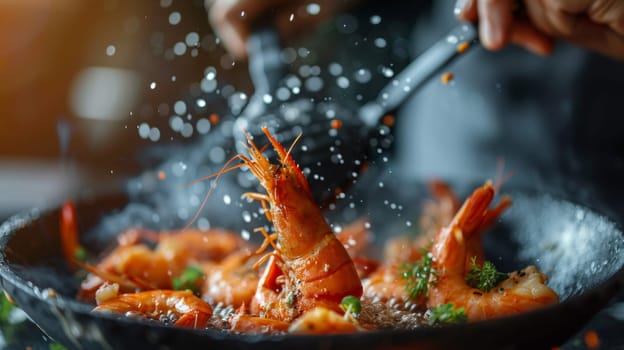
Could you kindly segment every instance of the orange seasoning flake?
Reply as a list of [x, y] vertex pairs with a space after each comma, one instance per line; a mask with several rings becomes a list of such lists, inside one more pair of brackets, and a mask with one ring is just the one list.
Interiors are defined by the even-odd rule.
[[588, 330], [584, 335], [584, 341], [588, 349], [595, 349], [599, 347], [600, 345], [600, 340], [598, 335], [596, 331], [592, 330]]
[[342, 121], [335, 119], [333, 120], [331, 120], [331, 128], [336, 129], [340, 129], [342, 126]]
[[463, 53], [470, 47], [470, 43], [465, 41], [460, 43], [459, 43], [456, 48], [457, 52], [459, 53]]
[[390, 127], [394, 126], [395, 122], [395, 118], [393, 115], [389, 114], [385, 115], [384, 115], [382, 119], [382, 124], [387, 126]]
[[212, 125], [216, 125], [219, 121], [219, 117], [218, 115], [213, 113], [209, 116], [209, 120]]
[[167, 176], [165, 172], [161, 170], [159, 171], [158, 171], [157, 175], [159, 180], [165, 180]]
[[447, 84], [452, 81], [454, 77], [452, 73], [448, 72], [441, 74], [441, 82], [446, 85]]

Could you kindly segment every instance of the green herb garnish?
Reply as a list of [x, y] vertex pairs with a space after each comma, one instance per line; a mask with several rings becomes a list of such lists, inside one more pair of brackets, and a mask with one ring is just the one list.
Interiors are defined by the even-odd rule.
[[292, 293], [289, 293], [286, 299], [286, 306], [289, 308], [291, 308], [294, 304], [296, 300], [296, 296], [294, 292], [290, 292]]
[[194, 266], [188, 266], [180, 276], [176, 277], [172, 280], [172, 285], [174, 290], [190, 290], [195, 293], [199, 292], [201, 285], [201, 280], [204, 275], [203, 271], [199, 268]]
[[476, 257], [472, 257], [470, 261], [470, 268], [466, 275], [466, 280], [467, 284], [474, 288], [477, 288], [485, 292], [487, 292], [494, 288], [499, 283], [508, 277], [508, 275], [497, 270], [493, 263], [486, 261], [482, 266], [478, 266], [476, 262]]
[[361, 304], [360, 299], [354, 296], [349, 295], [344, 297], [343, 298], [340, 304], [340, 307], [347, 313], [359, 314], [361, 311]]
[[82, 262], [86, 261], [87, 255], [87, 251], [81, 246], [80, 246], [75, 250], [74, 255], [74, 256], [78, 261], [82, 261]]
[[454, 310], [454, 305], [451, 303], [450, 303], [432, 307], [429, 311], [429, 325], [440, 324], [450, 324], [463, 323], [468, 320], [467, 316], [463, 307]]
[[67, 348], [61, 344], [57, 343], [50, 343], [49, 346], [49, 350], [67, 350]]
[[413, 299], [419, 296], [428, 297], [430, 283], [431, 284], [435, 283], [435, 276], [436, 272], [432, 268], [433, 256], [430, 252], [423, 248], [421, 248], [423, 252], [423, 257], [418, 262], [402, 264], [402, 268], [401, 277], [408, 280], [407, 281], [405, 289], [409, 297]]
[[9, 320], [9, 316], [14, 307], [14, 305], [8, 298], [4, 293], [0, 293], [0, 325], [2, 325], [6, 324]]

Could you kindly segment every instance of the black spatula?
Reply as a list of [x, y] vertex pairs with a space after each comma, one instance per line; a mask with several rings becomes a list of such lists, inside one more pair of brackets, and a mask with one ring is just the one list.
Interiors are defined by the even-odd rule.
[[261, 128], [266, 125], [281, 143], [289, 147], [298, 135], [303, 134], [298, 144], [293, 150], [293, 156], [306, 173], [315, 198], [322, 203], [335, 200], [336, 195], [357, 180], [360, 170], [382, 150], [390, 145], [392, 138], [389, 127], [379, 123], [382, 117], [395, 111], [421, 85], [461, 54], [465, 50], [458, 50], [458, 45], [465, 42], [471, 48], [477, 41], [477, 31], [471, 24], [462, 24], [451, 31], [419, 56], [378, 93], [375, 99], [367, 103], [358, 110], [348, 109], [335, 102], [312, 103], [304, 97], [283, 101], [273, 98], [286, 72], [286, 67], [281, 58], [281, 49], [277, 34], [271, 30], [261, 30], [251, 36], [248, 43], [250, 76], [255, 87], [255, 91], [248, 104], [234, 126], [234, 134], [238, 144], [245, 144], [244, 130], [253, 136], [257, 145], [267, 144]]

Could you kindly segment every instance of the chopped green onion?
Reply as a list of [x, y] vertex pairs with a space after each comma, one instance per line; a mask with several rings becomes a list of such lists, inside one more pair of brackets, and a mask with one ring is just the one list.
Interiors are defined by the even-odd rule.
[[55, 342], [56, 343], [50, 343], [49, 346], [49, 350], [66, 350], [68, 349], [64, 346], [60, 344]]
[[199, 268], [194, 266], [188, 266], [185, 270], [180, 276], [176, 277], [172, 280], [172, 285], [174, 290], [190, 290], [194, 292], [199, 292], [200, 282], [204, 275], [203, 271]]
[[463, 307], [454, 310], [454, 305], [451, 303], [450, 303], [432, 307], [429, 311], [429, 325], [440, 324], [450, 324], [463, 323], [468, 320], [467, 316]]
[[340, 307], [347, 313], [359, 314], [361, 311], [361, 304], [360, 299], [356, 297], [351, 295], [348, 295], [343, 298], [341, 302]]
[[286, 299], [286, 306], [290, 308], [291, 307], [293, 306], [295, 302], [296, 296], [294, 292], [290, 292], [292, 293], [289, 293]]
[[80, 246], [75, 250], [74, 255], [74, 257], [79, 261], [85, 261], [87, 257], [87, 251], [81, 246]]
[[401, 277], [408, 280], [406, 281], [405, 289], [409, 297], [413, 299], [419, 296], [428, 297], [429, 290], [429, 286], [435, 282], [435, 276], [436, 272], [432, 267], [433, 255], [424, 248], [421, 248], [423, 252], [423, 257], [417, 262], [402, 264], [402, 268]]

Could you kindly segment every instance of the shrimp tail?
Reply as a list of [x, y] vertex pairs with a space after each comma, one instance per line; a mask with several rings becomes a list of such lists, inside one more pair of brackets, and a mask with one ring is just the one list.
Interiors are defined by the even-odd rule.
[[80, 248], [78, 237], [79, 233], [77, 219], [77, 214], [75, 206], [72, 201], [66, 201], [63, 205], [61, 209], [59, 225], [59, 230], [63, 255], [67, 263], [71, 263], [75, 260]]

